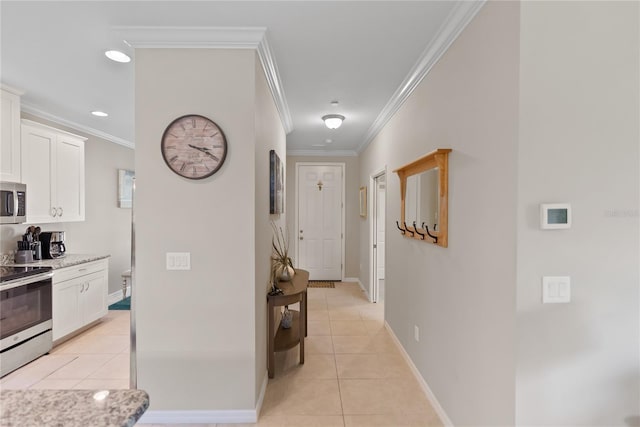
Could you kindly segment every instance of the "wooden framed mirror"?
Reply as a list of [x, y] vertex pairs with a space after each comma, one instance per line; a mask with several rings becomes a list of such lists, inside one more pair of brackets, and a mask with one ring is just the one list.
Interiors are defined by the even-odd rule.
[[438, 149], [414, 161], [395, 170], [400, 179], [401, 209], [401, 218], [396, 224], [404, 237], [412, 238], [436, 244], [443, 247], [448, 247], [448, 154], [453, 150], [449, 149]]

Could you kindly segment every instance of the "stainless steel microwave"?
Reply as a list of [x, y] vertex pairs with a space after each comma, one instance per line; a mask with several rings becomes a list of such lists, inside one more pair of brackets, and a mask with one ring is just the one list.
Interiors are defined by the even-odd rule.
[[18, 224], [26, 222], [26, 184], [7, 182], [0, 182], [0, 224]]

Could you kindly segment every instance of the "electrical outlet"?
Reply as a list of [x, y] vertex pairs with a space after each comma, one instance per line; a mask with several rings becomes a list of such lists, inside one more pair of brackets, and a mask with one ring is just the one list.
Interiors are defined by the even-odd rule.
[[414, 338], [416, 342], [419, 342], [419, 327], [416, 325], [414, 325]]

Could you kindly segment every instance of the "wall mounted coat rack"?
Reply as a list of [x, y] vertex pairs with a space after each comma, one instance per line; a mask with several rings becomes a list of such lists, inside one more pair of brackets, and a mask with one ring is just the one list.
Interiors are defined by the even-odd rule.
[[[401, 209], [401, 220], [395, 222], [404, 237], [417, 239], [423, 241], [432, 243], [442, 247], [448, 247], [448, 155], [453, 150], [440, 148], [414, 161], [395, 170], [400, 179]], [[407, 226], [407, 222], [412, 223], [413, 227]], [[434, 224], [431, 228], [426, 224]], [[421, 229], [416, 225], [421, 223]]]

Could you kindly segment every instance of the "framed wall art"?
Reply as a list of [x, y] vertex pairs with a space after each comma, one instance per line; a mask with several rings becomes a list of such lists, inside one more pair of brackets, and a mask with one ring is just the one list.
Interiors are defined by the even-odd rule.
[[359, 192], [359, 211], [360, 217], [365, 218], [367, 217], [367, 187], [360, 187]]
[[133, 180], [135, 176], [134, 171], [122, 169], [118, 169], [118, 208], [132, 208], [133, 184]]
[[281, 161], [275, 150], [270, 150], [270, 214], [279, 214], [284, 213], [285, 194], [284, 185], [284, 169]]

